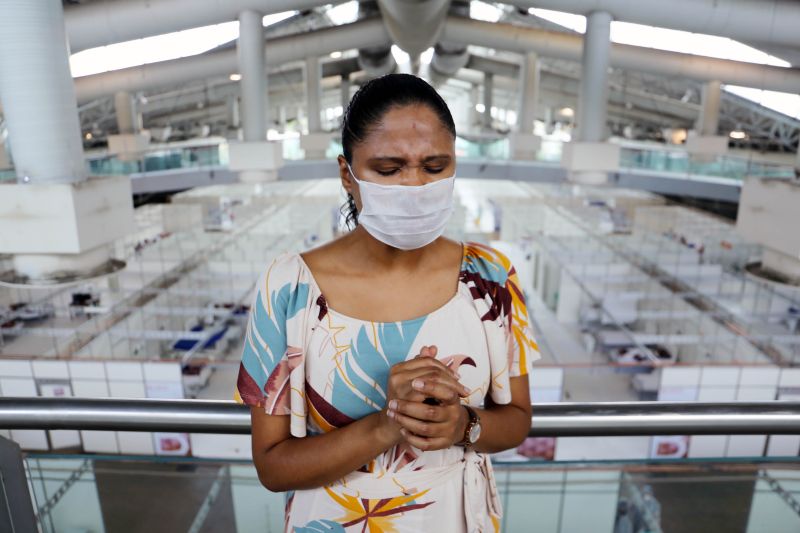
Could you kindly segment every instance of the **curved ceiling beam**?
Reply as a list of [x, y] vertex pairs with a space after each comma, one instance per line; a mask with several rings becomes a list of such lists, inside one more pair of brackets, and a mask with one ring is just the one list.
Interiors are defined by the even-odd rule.
[[242, 10], [253, 10], [265, 15], [294, 10], [309, 9], [331, 3], [319, 0], [232, 0], [199, 2], [195, 0], [160, 0], [156, 2], [149, 0], [104, 0], [82, 5], [65, 8], [65, 26], [72, 53], [89, 48], [235, 20]]
[[509, 4], [522, 8], [542, 8], [583, 15], [596, 11], [608, 12], [617, 20], [698, 33], [716, 35], [740, 40], [778, 44], [796, 48], [800, 47], [798, 32], [800, 25], [800, 3], [794, 0], [584, 0], [504, 0]]
[[[120, 91], [139, 91], [162, 86], [175, 85], [205, 78], [228, 76], [238, 71], [236, 49], [230, 49], [205, 54], [76, 78], [75, 84], [78, 101], [83, 102]], [[380, 18], [373, 18], [352, 23], [301, 34], [275, 38], [266, 40], [266, 61], [268, 66], [275, 66], [313, 56], [322, 56], [332, 52], [389, 43], [389, 37]]]
[[[664, 51], [628, 45], [611, 44], [611, 66], [666, 76], [674, 76], [703, 81], [719, 80], [724, 83], [792, 93], [800, 92], [800, 69], [785, 68]], [[575, 61], [581, 61], [583, 36], [500, 23], [492, 23], [449, 16], [441, 37], [450, 41], [524, 53], [534, 51], [542, 56]]]

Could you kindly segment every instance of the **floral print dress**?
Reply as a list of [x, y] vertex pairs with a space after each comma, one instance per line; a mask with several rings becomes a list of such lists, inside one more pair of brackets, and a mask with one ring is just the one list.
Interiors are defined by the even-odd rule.
[[[236, 401], [263, 408], [267, 414], [291, 416], [290, 431], [295, 438], [332, 431], [384, 408], [390, 367], [415, 357], [424, 345], [437, 345], [439, 360], [459, 372], [461, 382], [473, 392], [461, 401], [479, 408], [488, 394], [495, 404], [508, 404], [511, 399], [509, 378], [528, 374], [539, 353], [531, 331], [525, 302], [514, 268], [503, 254], [480, 243], [464, 243], [457, 293], [447, 303], [427, 315], [399, 322], [381, 323], [350, 318], [330, 308], [301, 255], [285, 253], [277, 257], [260, 278], [250, 314], [235, 396]], [[425, 452], [403, 443], [392, 448], [337, 482], [315, 489], [293, 491], [287, 498], [286, 532], [418, 532], [422, 531], [463, 532], [498, 532], [502, 513], [488, 455], [458, 446]]]

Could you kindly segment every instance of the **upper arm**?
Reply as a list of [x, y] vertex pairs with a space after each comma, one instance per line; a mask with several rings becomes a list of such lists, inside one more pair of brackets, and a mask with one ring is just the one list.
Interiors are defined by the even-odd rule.
[[251, 406], [251, 416], [252, 450], [254, 459], [265, 453], [270, 451], [274, 446], [290, 438], [290, 417], [279, 415], [270, 415], [265, 412], [263, 408], [256, 406]]

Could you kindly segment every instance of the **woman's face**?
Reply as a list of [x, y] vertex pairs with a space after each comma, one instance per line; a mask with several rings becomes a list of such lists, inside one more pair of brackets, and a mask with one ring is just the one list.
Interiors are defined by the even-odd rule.
[[[455, 157], [454, 138], [433, 110], [426, 105], [415, 104], [391, 109], [384, 114], [381, 122], [372, 126], [364, 140], [353, 147], [351, 168], [358, 179], [385, 185], [422, 185], [452, 176], [455, 172]], [[351, 179], [344, 157], [339, 156], [340, 175], [345, 190], [353, 196], [359, 211], [362, 206], [357, 184]]]

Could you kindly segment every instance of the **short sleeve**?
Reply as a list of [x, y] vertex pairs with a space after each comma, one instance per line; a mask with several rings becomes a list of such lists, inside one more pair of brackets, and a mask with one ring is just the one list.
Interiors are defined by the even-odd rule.
[[506, 289], [510, 295], [511, 303], [509, 312], [505, 318], [505, 329], [507, 338], [509, 369], [509, 377], [516, 377], [529, 374], [532, 368], [532, 363], [541, 357], [538, 346], [533, 333], [524, 294], [520, 287], [518, 275], [514, 267], [509, 262], [509, 269], [506, 281]]
[[462, 280], [467, 283], [473, 298], [473, 303], [480, 317], [487, 344], [491, 378], [490, 395], [495, 404], [507, 404], [511, 401], [510, 378], [529, 374], [533, 362], [540, 357], [538, 347], [533, 336], [524, 295], [521, 289], [518, 274], [508, 258], [496, 249], [479, 243], [467, 243], [466, 269], [462, 273]]
[[268, 415], [296, 415], [300, 420], [292, 420], [292, 435], [301, 432], [298, 426], [302, 424], [302, 437], [305, 432], [305, 402], [304, 393], [305, 371], [305, 334], [312, 305], [311, 286], [305, 279], [301, 262], [297, 255], [283, 254], [274, 260], [260, 277], [251, 304], [234, 399], [247, 405], [263, 407]]

